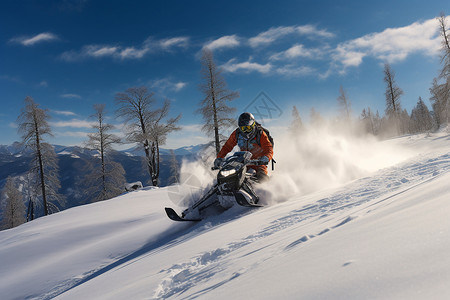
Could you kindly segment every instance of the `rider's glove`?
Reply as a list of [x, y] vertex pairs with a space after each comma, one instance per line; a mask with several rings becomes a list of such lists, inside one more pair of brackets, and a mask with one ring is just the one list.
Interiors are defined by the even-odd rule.
[[259, 159], [259, 160], [261, 164], [266, 165], [268, 164], [270, 160], [269, 159], [267, 156], [264, 156]]
[[218, 167], [219, 169], [223, 161], [223, 158], [216, 158], [214, 161], [214, 168], [218, 169]]

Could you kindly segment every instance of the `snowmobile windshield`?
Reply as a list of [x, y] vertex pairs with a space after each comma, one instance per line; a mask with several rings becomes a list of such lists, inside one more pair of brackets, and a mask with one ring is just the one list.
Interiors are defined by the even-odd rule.
[[227, 163], [233, 161], [238, 161], [242, 163], [244, 163], [252, 158], [252, 153], [247, 151], [238, 151], [240, 152], [236, 152], [231, 156], [226, 159], [226, 161]]

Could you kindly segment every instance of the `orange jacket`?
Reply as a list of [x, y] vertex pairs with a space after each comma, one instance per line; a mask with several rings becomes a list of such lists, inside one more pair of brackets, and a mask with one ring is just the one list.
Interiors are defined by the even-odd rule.
[[[256, 134], [253, 138], [249, 140], [245, 140], [242, 136], [238, 134], [238, 130], [235, 130], [230, 136], [227, 141], [222, 148], [217, 156], [219, 158], [224, 158], [237, 144], [241, 151], [248, 151], [252, 153], [252, 159], [257, 159], [263, 156], [267, 156], [271, 160], [273, 156], [273, 147], [266, 134], [262, 129], [260, 134]], [[253, 166], [255, 167], [250, 167], [255, 169], [259, 168], [267, 174], [267, 166]], [[260, 142], [258, 144], [257, 140], [258, 136], [260, 138]]]

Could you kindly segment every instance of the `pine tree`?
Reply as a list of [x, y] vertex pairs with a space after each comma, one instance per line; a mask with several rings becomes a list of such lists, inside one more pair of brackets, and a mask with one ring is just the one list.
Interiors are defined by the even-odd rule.
[[57, 201], [62, 207], [65, 201], [64, 197], [57, 192], [60, 188], [60, 183], [58, 178], [59, 168], [57, 162], [57, 158], [53, 148], [50, 144], [44, 142], [45, 136], [52, 136], [51, 128], [48, 123], [49, 116], [46, 110], [40, 108], [31, 97], [26, 97], [25, 101], [25, 105], [18, 119], [18, 131], [22, 136], [22, 142], [32, 151], [33, 155], [32, 163], [30, 171], [35, 181], [36, 194], [42, 197], [44, 209], [44, 214], [47, 215], [51, 212], [58, 211], [58, 207], [51, 200]]
[[448, 83], [439, 84], [438, 80], [434, 77], [430, 93], [431, 95], [430, 100], [434, 113], [435, 120], [438, 128], [443, 124], [448, 124], [450, 115], [450, 84]]
[[115, 162], [110, 159], [110, 155], [113, 150], [112, 145], [120, 143], [120, 138], [110, 132], [114, 129], [114, 126], [105, 122], [105, 104], [94, 104], [95, 113], [93, 116], [96, 120], [96, 124], [91, 126], [96, 132], [88, 134], [88, 138], [87, 147], [98, 151], [99, 157], [94, 158], [88, 165], [91, 171], [85, 178], [85, 182], [88, 187], [86, 191], [92, 198], [92, 202], [100, 201], [112, 198], [123, 192], [123, 187], [126, 181], [124, 176], [125, 172], [121, 164]]
[[216, 65], [211, 50], [205, 48], [202, 53], [201, 61], [202, 65], [201, 73], [203, 81], [199, 87], [200, 91], [204, 94], [204, 98], [200, 104], [200, 108], [196, 111], [202, 115], [205, 123], [202, 129], [209, 136], [213, 136], [216, 153], [217, 155], [219, 153], [221, 146], [221, 140], [226, 139], [220, 133], [223, 129], [227, 129], [235, 126], [235, 118], [231, 117], [236, 109], [228, 106], [228, 103], [239, 97], [239, 93], [231, 91], [226, 88], [226, 83], [221, 74], [221, 70]]
[[410, 133], [409, 122], [410, 124], [410, 117], [406, 109], [403, 109], [400, 113], [399, 121], [400, 125], [400, 131], [403, 135], [404, 134]]
[[26, 222], [25, 215], [26, 209], [24, 204], [22, 195], [19, 190], [15, 186], [12, 177], [8, 176], [5, 186], [1, 194], [4, 195], [5, 200], [4, 200], [2, 209], [3, 213], [2, 224], [3, 222], [3, 228], [6, 229], [13, 228], [22, 224]]
[[432, 118], [428, 108], [427, 107], [423, 101], [421, 97], [419, 97], [419, 99], [416, 105], [413, 109], [411, 115], [411, 123], [410, 127], [413, 133], [428, 132], [432, 129], [433, 124], [432, 122]]

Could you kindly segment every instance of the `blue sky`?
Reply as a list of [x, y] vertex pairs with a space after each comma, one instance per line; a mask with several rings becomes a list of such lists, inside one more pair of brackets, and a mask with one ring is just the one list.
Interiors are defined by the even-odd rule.
[[405, 92], [401, 100], [403, 107], [410, 112], [420, 96], [429, 104], [429, 88], [440, 67], [439, 50], [440, 41], [436, 17], [450, 8], [447, 1], [195, 1], [99, 1], [81, 0], [37, 1], [0, 1], [0, 132], [0, 144], [8, 144], [20, 139], [16, 130], [16, 120], [26, 96], [31, 96], [44, 108], [49, 109], [55, 138], [48, 139], [52, 143], [66, 145], [78, 145], [87, 139], [94, 103], [105, 103], [110, 117], [109, 121], [120, 129], [122, 122], [114, 117], [114, 95], [130, 87], [145, 85], [154, 91], [156, 99], [161, 103], [166, 97], [172, 100], [172, 115], [183, 114], [180, 124], [184, 130], [170, 136], [165, 147], [173, 148], [206, 142], [207, 138], [198, 130], [202, 117], [194, 113], [202, 96], [197, 87], [201, 80], [199, 54], [204, 46], [213, 50], [217, 64], [221, 66], [229, 88], [240, 92], [240, 98], [232, 103], [240, 112], [250, 106], [262, 91], [270, 98], [269, 104], [279, 109], [265, 124], [279, 132], [288, 123], [292, 106], [297, 105], [302, 117], [307, 120], [312, 107], [325, 115], [336, 115], [340, 84], [344, 87], [350, 99], [355, 118], [366, 106], [384, 113], [383, 63], [389, 62], [396, 73], [397, 83]]

